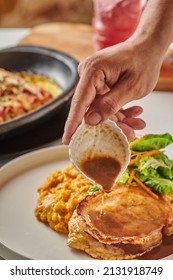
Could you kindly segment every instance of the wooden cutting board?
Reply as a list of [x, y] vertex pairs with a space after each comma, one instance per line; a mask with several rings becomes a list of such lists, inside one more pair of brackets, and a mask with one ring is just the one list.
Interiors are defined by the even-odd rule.
[[51, 48], [67, 53], [75, 58], [79, 61], [84, 59], [93, 53], [92, 36], [92, 27], [86, 24], [64, 23], [47, 23], [49, 24], [44, 24], [34, 27], [28, 35], [21, 40], [20, 40], [19, 44], [25, 44], [34, 45]]
[[[43, 24], [32, 28], [31, 32], [21, 40], [20, 40], [19, 44], [26, 45], [34, 45], [51, 48], [67, 53], [75, 58], [79, 61], [81, 61], [93, 53], [93, 33], [91, 25], [84, 24], [68, 23], [49, 23]], [[170, 49], [167, 55], [171, 57], [170, 59], [169, 58], [163, 63], [158, 82], [156, 86], [155, 90], [164, 91], [173, 91], [173, 49]], [[171, 62], [169, 65], [169, 61]]]

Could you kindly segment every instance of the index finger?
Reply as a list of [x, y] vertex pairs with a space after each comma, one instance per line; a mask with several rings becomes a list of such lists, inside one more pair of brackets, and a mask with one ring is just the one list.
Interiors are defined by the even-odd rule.
[[89, 78], [84, 75], [82, 75], [77, 86], [76, 90], [72, 99], [71, 106], [67, 120], [65, 126], [62, 141], [65, 145], [68, 145], [73, 134], [82, 121], [83, 118], [87, 109], [93, 101], [96, 95], [96, 89], [95, 87]]

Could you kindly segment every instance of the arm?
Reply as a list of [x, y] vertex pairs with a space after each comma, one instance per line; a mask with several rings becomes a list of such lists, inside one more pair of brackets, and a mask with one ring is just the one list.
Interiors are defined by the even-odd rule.
[[79, 65], [79, 71], [80, 79], [73, 98], [63, 137], [63, 143], [68, 144], [72, 135], [84, 117], [86, 122], [93, 125], [110, 118], [115, 120], [128, 136], [129, 132], [128, 128], [136, 129], [134, 119], [135, 115], [132, 111], [128, 116], [125, 115], [119, 119], [120, 109], [129, 102], [143, 97], [153, 90], [157, 82], [161, 65], [164, 57], [165, 52], [173, 39], [173, 0], [149, 0], [141, 18], [140, 22], [134, 34], [128, 40], [124, 42], [97, 52]]
[[165, 52], [168, 48], [170, 44], [173, 40], [173, 1], [171, 0], [149, 0], [141, 18], [140, 22], [136, 31], [132, 37], [131, 39], [133, 40], [137, 39], [140, 43], [140, 40], [145, 42], [149, 41], [149, 44], [153, 46], [156, 49], [153, 51], [158, 51], [158, 55], [159, 54], [163, 56]]

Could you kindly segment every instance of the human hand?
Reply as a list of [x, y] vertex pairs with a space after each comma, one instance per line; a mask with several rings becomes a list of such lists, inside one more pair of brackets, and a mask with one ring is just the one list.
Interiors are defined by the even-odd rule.
[[[137, 44], [131, 40], [125, 42], [102, 50], [94, 54], [79, 65], [79, 71], [80, 79], [73, 97], [69, 114], [65, 127], [63, 138], [63, 143], [68, 144], [72, 135], [81, 122], [84, 117], [86, 123], [94, 125], [109, 118], [114, 120], [124, 131], [128, 138], [132, 138], [134, 134], [133, 129], [142, 129], [146, 124], [140, 119], [134, 118], [141, 113], [141, 108], [137, 106], [135, 110], [139, 110], [137, 115], [134, 115], [134, 109], [122, 110], [123, 105], [133, 100], [141, 98], [150, 92], [154, 87], [158, 79], [160, 69], [162, 60], [156, 52], [149, 51], [149, 46], [146, 44]], [[120, 118], [121, 114], [125, 114], [123, 120]]]

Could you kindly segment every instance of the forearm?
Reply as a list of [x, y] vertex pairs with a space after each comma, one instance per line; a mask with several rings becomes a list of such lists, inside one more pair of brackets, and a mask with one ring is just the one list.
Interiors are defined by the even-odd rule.
[[150, 47], [154, 46], [156, 52], [157, 50], [159, 55], [164, 55], [164, 54], [172, 41], [173, 41], [173, 0], [149, 0], [144, 11], [139, 24], [136, 31], [132, 37], [132, 39], [134, 39], [138, 41], [149, 41]]

